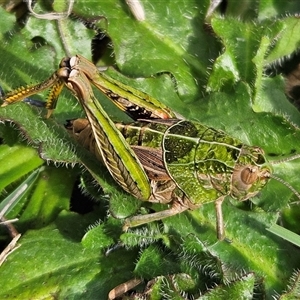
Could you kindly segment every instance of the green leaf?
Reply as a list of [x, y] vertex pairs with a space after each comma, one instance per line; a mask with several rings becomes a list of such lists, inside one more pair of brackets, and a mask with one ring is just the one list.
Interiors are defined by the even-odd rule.
[[[105, 16], [109, 22], [107, 29], [113, 43], [117, 64], [121, 71], [129, 76], [140, 77], [148, 77], [154, 74], [167, 71], [174, 75], [178, 84], [178, 93], [183, 100], [188, 101], [197, 99], [199, 92], [199, 88], [205, 81], [207, 69], [211, 65], [210, 60], [215, 58], [218, 53], [218, 44], [215, 39], [206, 32], [203, 26], [203, 21], [210, 2], [206, 0], [201, 3], [201, 11], [196, 5], [192, 5], [187, 1], [182, 1], [179, 7], [176, 3], [169, 1], [151, 3], [150, 1], [143, 1], [143, 5], [146, 17], [145, 21], [138, 23], [132, 16], [127, 7], [122, 3], [115, 3], [115, 1], [108, 1], [103, 5], [95, 5], [95, 1], [77, 1], [74, 7], [74, 11], [78, 14], [88, 15], [92, 9], [95, 16]], [[166, 15], [171, 16], [166, 19]]]
[[19, 203], [22, 199], [22, 196], [24, 196], [24, 193], [31, 188], [37, 179], [40, 170], [36, 170], [30, 174], [19, 186], [4, 199], [3, 200], [0, 205], [0, 211], [2, 216], [5, 215], [7, 216]]
[[[24, 180], [24, 176], [43, 164], [37, 154], [50, 163], [63, 164], [58, 168], [52, 166], [44, 170], [21, 213], [19, 226], [24, 232], [28, 228], [37, 228], [24, 234], [21, 247], [11, 254], [0, 270], [1, 280], [1, 297], [42, 298], [49, 297], [106, 298], [110, 289], [139, 275], [148, 280], [155, 279], [152, 295], [157, 296], [162, 289], [166, 297], [180, 299], [182, 290], [194, 298], [201, 297], [251, 298], [253, 294], [268, 298], [295, 289], [287, 287], [294, 270], [300, 266], [299, 251], [286, 241], [266, 230], [278, 221], [278, 213], [296, 198], [287, 187], [272, 179], [258, 197], [249, 202], [238, 204], [228, 199], [223, 204], [227, 240], [221, 242], [216, 240], [214, 203], [205, 204], [202, 208], [135, 229], [121, 235], [122, 229], [121, 221], [106, 216], [108, 205], [114, 216], [123, 217], [134, 213], [141, 204], [141, 211], [158, 210], [164, 206], [143, 204], [122, 192], [93, 157], [72, 140], [61, 125], [67, 120], [84, 115], [71, 93], [63, 92], [51, 120], [44, 120], [45, 112], [23, 103], [0, 108], [0, 120], [14, 123], [29, 146], [17, 142], [7, 126], [1, 130], [4, 142], [1, 167], [8, 158], [17, 168], [6, 167], [0, 182], [8, 194]], [[7, 91], [21, 85], [34, 84], [48, 78], [56, 69], [61, 58], [67, 54], [66, 48], [72, 55], [78, 53], [91, 58], [91, 40], [95, 31], [85, 28], [79, 20], [85, 17], [104, 29], [111, 38], [114, 49], [116, 72], [109, 70], [109, 74], [123, 82], [139, 88], [154, 96], [188, 119], [195, 120], [224, 131], [245, 143], [262, 147], [270, 161], [288, 157], [294, 153], [299, 153], [299, 113], [289, 102], [284, 93], [284, 80], [282, 76], [270, 77], [265, 74], [265, 68], [297, 50], [299, 43], [298, 19], [286, 14], [298, 12], [297, 2], [271, 1], [228, 1], [227, 9], [217, 10], [211, 17], [211, 24], [203, 23], [210, 1], [143, 1], [146, 19], [142, 23], [135, 20], [125, 3], [108, 0], [104, 4], [94, 1], [76, 1], [73, 8], [78, 20], [70, 19], [60, 20], [62, 26], [59, 34], [57, 21], [37, 20], [32, 15], [22, 27], [15, 25], [15, 17], [0, 9], [0, 36], [1, 72], [0, 85]], [[71, 192], [76, 177], [83, 170], [76, 167], [65, 169], [65, 165], [72, 166], [80, 165], [88, 169], [107, 195], [105, 203], [92, 214], [84, 216], [64, 212], [57, 216], [62, 209], [67, 210]], [[299, 161], [274, 165], [274, 173], [299, 190]], [[192, 284], [177, 289], [169, 273], [176, 278], [185, 273]], [[113, 248], [105, 258], [102, 252], [115, 243], [119, 245], [119, 238], [130, 249]], [[127, 120], [117, 113], [114, 106], [106, 105], [105, 109], [115, 120]], [[45, 12], [44, 6], [39, 1], [33, 10]], [[46, 100], [47, 92], [33, 98]], [[103, 199], [103, 193], [99, 191], [99, 196]], [[50, 222], [49, 227], [41, 228]], [[31, 262], [34, 257], [35, 267]]]
[[21, 228], [37, 228], [42, 227], [50, 223], [56, 219], [58, 214], [63, 210], [68, 210], [70, 203], [70, 199], [74, 182], [74, 173], [68, 171], [68, 169], [60, 169], [53, 167], [46, 167], [39, 175], [38, 181], [36, 183], [35, 188], [30, 195], [28, 205], [23, 209], [22, 214], [17, 225]]
[[220, 286], [217, 288], [209, 292], [205, 295], [198, 298], [200, 300], [207, 300], [230, 299], [240, 299], [242, 300], [253, 299], [254, 293], [254, 285], [255, 281], [254, 274], [248, 274], [239, 280], [230, 284], [227, 286]]
[[135, 252], [127, 252], [125, 262], [119, 250], [118, 256], [113, 253], [107, 257], [94, 249], [83, 247], [80, 242], [86, 227], [96, 216], [88, 216], [84, 217], [73, 213], [62, 212], [54, 224], [43, 229], [30, 231], [19, 240], [20, 247], [11, 254], [0, 268], [1, 284], [0, 298], [20, 298], [22, 299], [33, 298], [37, 299], [51, 297], [54, 295], [59, 298], [70, 298], [79, 299], [86, 296], [88, 299], [105, 298], [110, 290], [124, 280], [130, 275], [133, 262], [135, 258]]
[[286, 300], [290, 300], [299, 298], [300, 294], [299, 285], [299, 271], [295, 271], [291, 277], [289, 282], [288, 287], [284, 293], [280, 296], [280, 299]]
[[[80, 52], [89, 59], [91, 58], [91, 54], [89, 50], [86, 46], [86, 42], [92, 39], [95, 34], [93, 30], [87, 30], [86, 26], [82, 23], [70, 18], [64, 18], [58, 22], [54, 20], [43, 20], [35, 18], [30, 18], [27, 23], [23, 31], [24, 37], [28, 40], [32, 40], [38, 36], [43, 41], [39, 41], [44, 43], [52, 48], [53, 54], [58, 60], [66, 56], [77, 54], [80, 49]], [[35, 11], [38, 11], [40, 9], [39, 2], [35, 7]]]
[[280, 35], [280, 39], [277, 35], [277, 40], [274, 46], [266, 59], [266, 63], [271, 63], [285, 56], [290, 55], [299, 47], [299, 37], [298, 32], [300, 24], [299, 18], [296, 16], [291, 16], [275, 21], [282, 29], [279, 33]]
[[300, 245], [300, 239], [299, 235], [296, 234], [291, 231], [284, 228], [276, 224], [274, 224], [269, 228], [267, 228], [267, 230], [280, 237], [299, 247]]
[[1, 164], [0, 177], [1, 175], [0, 184], [0, 190], [3, 191], [3, 189], [16, 180], [43, 164], [43, 160], [39, 158], [37, 153], [34, 149], [23, 144], [16, 144], [13, 146], [3, 144], [0, 147], [0, 154]]
[[135, 274], [140, 277], [144, 278], [149, 279], [158, 275], [165, 275], [175, 273], [179, 271], [178, 265], [174, 261], [174, 257], [171, 255], [167, 255], [156, 246], [152, 245], [143, 251], [140, 257], [135, 269]]

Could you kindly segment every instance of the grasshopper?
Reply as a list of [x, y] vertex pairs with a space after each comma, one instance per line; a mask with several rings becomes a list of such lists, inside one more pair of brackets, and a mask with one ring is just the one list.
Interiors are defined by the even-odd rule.
[[[57, 71], [48, 79], [37, 85], [20, 88], [7, 94], [4, 98], [3, 106], [13, 103], [47, 88], [52, 87], [46, 106], [49, 118], [55, 106], [59, 95], [64, 85], [74, 94], [85, 111], [87, 119], [70, 122], [70, 128], [77, 140], [91, 150], [107, 168], [114, 179], [124, 190], [140, 200], [172, 204], [168, 209], [147, 215], [138, 215], [125, 219], [124, 229], [168, 217], [182, 212], [188, 209], [195, 209], [208, 202], [215, 201], [217, 236], [220, 241], [225, 238], [224, 224], [221, 205], [227, 195], [241, 201], [246, 200], [254, 196], [266, 185], [270, 178], [276, 178], [272, 173], [271, 165], [267, 160], [262, 149], [254, 146], [249, 146], [221, 131], [211, 128], [200, 123], [175, 118], [175, 114], [161, 103], [148, 95], [114, 80], [98, 70], [93, 64], [80, 55], [62, 59]], [[94, 95], [91, 84], [95, 86], [120, 108], [134, 118], [143, 118], [138, 122], [131, 124], [115, 124], [106, 113]], [[289, 187], [299, 196], [295, 190], [285, 183]], [[300, 157], [296, 155], [293, 159]]]

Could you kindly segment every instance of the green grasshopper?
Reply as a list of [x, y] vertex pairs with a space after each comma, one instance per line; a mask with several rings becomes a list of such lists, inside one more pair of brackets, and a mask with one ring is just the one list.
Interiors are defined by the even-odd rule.
[[[94, 153], [105, 165], [114, 179], [124, 190], [140, 200], [164, 203], [170, 203], [171, 207], [165, 210], [150, 214], [133, 216], [125, 220], [125, 229], [168, 217], [190, 209], [195, 209], [208, 202], [215, 202], [217, 226], [217, 236], [221, 241], [225, 236], [224, 224], [221, 206], [226, 196], [230, 196], [240, 201], [248, 199], [256, 195], [266, 184], [272, 176], [271, 164], [267, 162], [262, 149], [244, 144], [237, 139], [231, 137], [225, 133], [195, 122], [184, 120], [176, 119], [174, 113], [158, 101], [150, 96], [118, 82], [99, 72], [95, 66], [82, 56], [78, 55], [70, 58], [64, 58], [61, 62], [59, 68], [51, 77], [40, 84], [21, 88], [11, 92], [5, 96], [3, 106], [13, 103], [47, 88], [52, 87], [46, 106], [48, 110], [48, 118], [56, 104], [59, 95], [64, 85], [71, 90], [82, 106], [86, 114], [87, 120], [75, 120], [71, 125], [71, 129], [78, 140]], [[144, 119], [129, 125], [114, 124], [94, 95], [91, 84], [93, 84], [120, 108], [130, 115]], [[290, 159], [299, 158], [298, 155]], [[289, 186], [299, 196], [293, 188]]]

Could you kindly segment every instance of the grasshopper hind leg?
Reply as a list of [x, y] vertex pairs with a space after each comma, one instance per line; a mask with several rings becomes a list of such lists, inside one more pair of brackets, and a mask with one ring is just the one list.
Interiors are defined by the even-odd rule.
[[165, 204], [170, 203], [171, 205], [169, 208], [158, 212], [141, 215], [137, 215], [126, 219], [123, 228], [124, 231], [131, 227], [135, 227], [155, 221], [161, 220], [166, 218], [180, 213], [190, 209], [189, 202], [186, 197], [181, 191], [176, 188], [176, 184], [172, 180], [168, 179], [166, 180], [157, 181], [155, 180], [151, 180], [151, 195], [148, 201], [155, 203], [163, 203]]
[[[133, 216], [126, 219], [123, 226], [123, 230], [126, 231], [131, 227], [135, 227], [155, 221], [161, 220], [175, 215], [183, 212], [189, 209], [194, 209], [198, 207], [190, 207], [184, 204], [184, 198], [183, 200], [176, 196], [176, 199], [172, 201], [172, 206], [168, 209], [153, 213], [142, 215]], [[221, 241], [225, 239], [225, 230], [222, 209], [222, 204], [226, 196], [221, 196], [215, 201], [216, 221], [217, 238]]]
[[170, 217], [183, 212], [189, 209], [189, 207], [185, 206], [180, 202], [178, 201], [174, 201], [169, 209], [153, 213], [143, 215], [139, 215], [127, 218], [124, 223], [123, 228], [124, 231], [127, 231], [129, 228], [138, 226], [149, 223], [155, 221], [161, 220], [165, 218]]

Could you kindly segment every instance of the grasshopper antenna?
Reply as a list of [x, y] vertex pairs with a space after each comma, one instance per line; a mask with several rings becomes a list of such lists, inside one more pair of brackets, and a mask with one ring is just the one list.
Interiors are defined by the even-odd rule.
[[[269, 174], [269, 177], [283, 184], [284, 185], [294, 193], [296, 197], [300, 200], [300, 193], [287, 182], [282, 179], [281, 178], [271, 174]], [[281, 163], [291, 161], [300, 158], [300, 154], [296, 154], [286, 158], [270, 162], [272, 165], [279, 164]]]
[[293, 155], [289, 157], [282, 159], [274, 161], [269, 162], [273, 165], [278, 164], [280, 164], [281, 163], [290, 161], [295, 160], [299, 158], [300, 158], [300, 154], [296, 154], [294, 155]]
[[299, 200], [300, 200], [300, 193], [288, 183], [279, 177], [270, 174], [269, 177], [283, 184], [284, 185], [294, 193]]

